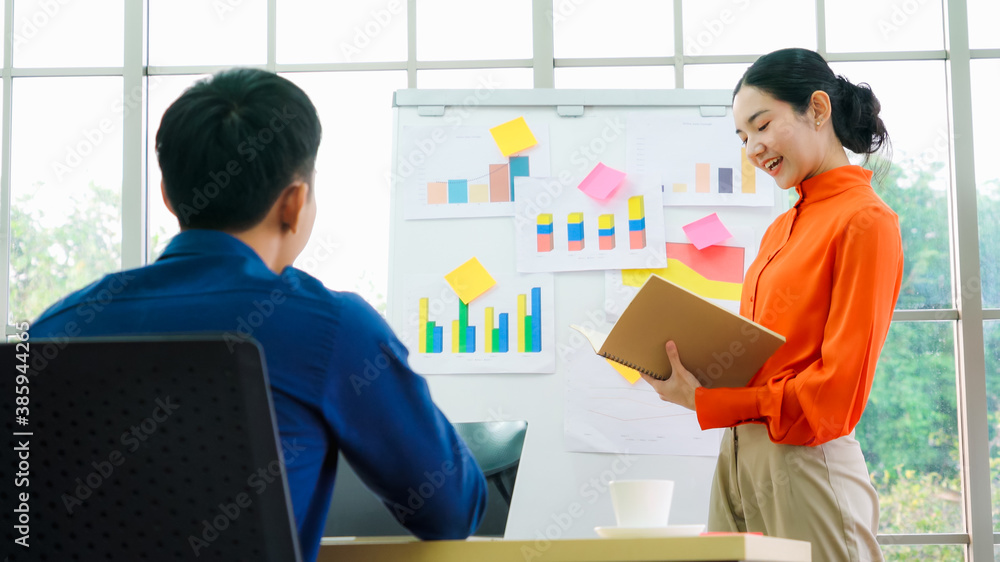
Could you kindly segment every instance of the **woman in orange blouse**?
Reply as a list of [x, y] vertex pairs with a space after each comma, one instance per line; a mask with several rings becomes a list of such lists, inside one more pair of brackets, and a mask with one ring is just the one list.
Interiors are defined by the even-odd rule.
[[733, 110], [737, 133], [745, 143], [749, 161], [772, 176], [779, 187], [797, 189], [800, 200], [769, 227], [743, 284], [740, 314], [786, 336], [786, 341], [744, 388], [706, 389], [683, 365], [683, 351], [668, 341], [666, 349], [676, 375], [664, 382], [645, 377], [663, 399], [695, 410], [702, 429], [727, 427], [710, 496], [709, 531], [753, 532], [811, 541], [814, 561], [882, 560], [877, 542], [878, 500], [853, 431], [866, 405], [879, 354], [886, 337], [902, 279], [903, 256], [897, 215], [872, 191], [870, 171], [850, 164], [845, 149], [868, 156], [888, 144], [888, 135], [879, 116], [880, 104], [866, 84], [855, 85], [835, 75], [819, 54], [803, 49], [784, 49], [761, 57], [746, 72], [734, 91]]

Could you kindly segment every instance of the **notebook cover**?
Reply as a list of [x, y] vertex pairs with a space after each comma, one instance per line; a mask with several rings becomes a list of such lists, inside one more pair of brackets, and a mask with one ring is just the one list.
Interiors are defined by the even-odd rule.
[[729, 311], [659, 276], [651, 275], [622, 314], [598, 351], [601, 355], [664, 380], [669, 378], [672, 370], [665, 348], [665, 342], [672, 340], [676, 343], [681, 361], [705, 387], [744, 387], [764, 363], [785, 341], [784, 337], [750, 320]]

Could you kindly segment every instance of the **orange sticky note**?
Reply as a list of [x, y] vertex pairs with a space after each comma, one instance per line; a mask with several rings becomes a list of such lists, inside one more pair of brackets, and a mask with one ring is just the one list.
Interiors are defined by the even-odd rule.
[[475, 256], [445, 276], [446, 280], [462, 301], [467, 304], [494, 286], [496, 282], [477, 258]]
[[605, 360], [624, 378], [631, 384], [633, 384], [641, 378], [641, 374], [636, 370], [616, 362], [609, 359]]
[[537, 141], [533, 134], [522, 117], [513, 120], [497, 126], [489, 130], [502, 154], [506, 157], [536, 145]]

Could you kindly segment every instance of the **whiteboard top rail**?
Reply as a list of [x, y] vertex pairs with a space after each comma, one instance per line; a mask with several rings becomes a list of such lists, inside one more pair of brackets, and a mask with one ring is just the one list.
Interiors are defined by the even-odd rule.
[[680, 89], [647, 90], [623, 89], [594, 90], [590, 89], [490, 89], [485, 86], [477, 89], [402, 89], [394, 92], [393, 107], [460, 106], [636, 106], [730, 106], [732, 102], [732, 92], [728, 90]]

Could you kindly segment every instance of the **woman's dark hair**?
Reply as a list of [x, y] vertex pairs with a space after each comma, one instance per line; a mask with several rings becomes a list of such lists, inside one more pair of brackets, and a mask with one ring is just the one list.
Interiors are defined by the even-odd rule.
[[305, 93], [293, 83], [273, 73], [256, 69], [238, 68], [220, 72], [189, 87], [164, 113], [156, 137], [156, 149], [168, 199], [183, 229], [198, 228], [238, 232], [251, 228], [264, 218], [283, 190], [296, 179], [311, 180], [321, 136], [321, 128], [315, 107]]
[[777, 99], [788, 103], [801, 115], [809, 106], [812, 94], [820, 89], [830, 95], [834, 132], [844, 147], [858, 154], [865, 154], [865, 164], [872, 154], [886, 148], [886, 159], [890, 159], [891, 146], [888, 133], [879, 115], [881, 105], [868, 84], [864, 83], [853, 84], [842, 76], [835, 75], [825, 60], [817, 53], [807, 49], [791, 48], [772, 52], [759, 58], [743, 75], [733, 92], [734, 98], [744, 85], [753, 87]]

